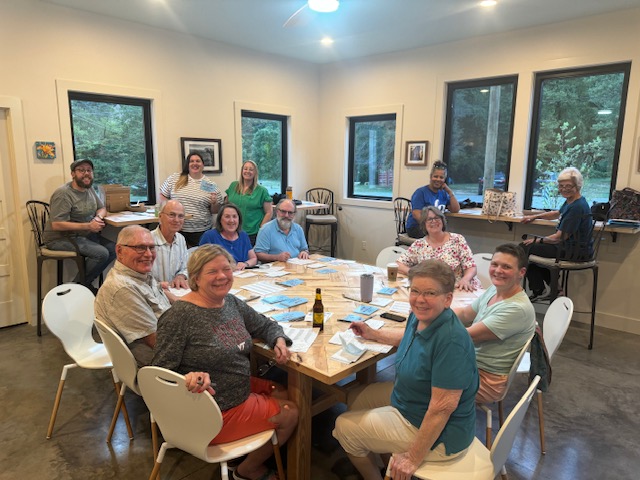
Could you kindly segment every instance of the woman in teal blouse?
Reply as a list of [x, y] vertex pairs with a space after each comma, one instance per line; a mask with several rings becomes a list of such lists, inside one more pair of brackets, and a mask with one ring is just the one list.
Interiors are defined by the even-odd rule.
[[243, 216], [243, 229], [249, 236], [252, 245], [255, 245], [256, 236], [261, 226], [272, 219], [272, 199], [266, 188], [258, 184], [258, 168], [255, 162], [249, 160], [243, 163], [239, 180], [232, 182], [226, 191], [227, 197], [227, 201], [238, 206]]

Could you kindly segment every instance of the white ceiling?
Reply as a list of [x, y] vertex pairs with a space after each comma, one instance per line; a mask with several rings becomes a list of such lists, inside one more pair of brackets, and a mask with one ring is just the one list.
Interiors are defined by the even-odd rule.
[[[46, 2], [197, 36], [216, 41], [316, 63], [325, 63], [414, 48], [539, 25], [557, 22], [640, 6], [640, 0], [498, 0], [498, 5], [489, 9], [478, 7], [478, 0], [340, 0], [340, 8], [334, 13], [315, 13], [305, 8], [292, 24], [283, 29], [284, 22], [307, 0], [40, 0]], [[319, 41], [324, 36], [331, 36], [335, 42], [329, 47], [322, 46]]]

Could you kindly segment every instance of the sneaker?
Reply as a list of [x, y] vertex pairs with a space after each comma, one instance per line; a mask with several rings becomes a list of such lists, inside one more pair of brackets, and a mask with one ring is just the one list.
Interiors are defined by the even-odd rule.
[[550, 290], [548, 286], [545, 286], [545, 289], [542, 291], [533, 291], [533, 292], [529, 297], [529, 298], [531, 302], [544, 300], [546, 298], [550, 295]]

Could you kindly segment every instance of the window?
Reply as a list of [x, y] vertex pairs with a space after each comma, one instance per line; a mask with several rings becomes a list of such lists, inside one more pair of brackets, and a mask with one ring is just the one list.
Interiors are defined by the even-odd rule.
[[448, 166], [449, 177], [448, 182], [459, 200], [468, 198], [476, 202], [482, 202], [484, 188], [497, 188], [505, 190], [508, 184], [509, 164], [511, 152], [517, 76], [505, 77], [450, 83], [447, 90], [447, 104], [443, 160]]
[[131, 200], [154, 204], [156, 200], [152, 138], [151, 137], [151, 100], [94, 94], [74, 91], [68, 91], [74, 154], [74, 159], [87, 158], [93, 160], [95, 173], [94, 178], [95, 184], [121, 184], [131, 187]]
[[348, 193], [348, 198], [354, 198], [391, 201], [393, 194], [393, 186], [395, 151], [396, 133], [396, 113], [353, 117], [349, 118]]
[[578, 168], [584, 176], [583, 195], [588, 202], [607, 202], [615, 185], [623, 124], [630, 67], [629, 63], [561, 71], [547, 72], [536, 75], [534, 105], [525, 202], [524, 208], [558, 209], [564, 200], [558, 193], [556, 180], [559, 172], [570, 165]]
[[259, 167], [259, 183], [265, 187], [271, 195], [285, 192], [288, 182], [287, 171], [288, 157], [287, 144], [287, 117], [283, 116], [246, 110], [242, 110], [242, 161], [253, 160]]

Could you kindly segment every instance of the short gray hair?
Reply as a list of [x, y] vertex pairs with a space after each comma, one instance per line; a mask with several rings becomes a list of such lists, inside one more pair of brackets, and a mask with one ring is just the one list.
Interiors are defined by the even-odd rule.
[[123, 228], [118, 235], [116, 243], [119, 245], [126, 245], [134, 238], [136, 234], [141, 232], [145, 232], [150, 234], [149, 230], [139, 225], [130, 225]]
[[568, 167], [563, 170], [559, 173], [557, 180], [558, 182], [563, 181], [572, 181], [579, 191], [583, 186], [583, 177], [581, 173], [577, 168], [573, 167]]
[[423, 278], [429, 278], [437, 282], [442, 287], [442, 293], [453, 293], [455, 286], [455, 274], [449, 265], [440, 260], [434, 259], [427, 259], [410, 268], [408, 274], [410, 284], [413, 283], [414, 278], [418, 277]]
[[187, 266], [188, 276], [188, 282], [189, 286], [192, 291], [198, 291], [198, 287], [196, 280], [203, 268], [208, 262], [221, 255], [227, 259], [234, 269], [236, 263], [230, 253], [220, 245], [210, 244], [204, 244], [193, 251], [189, 257]]

